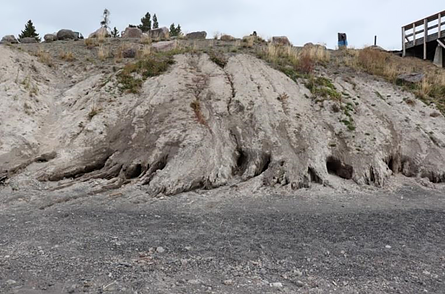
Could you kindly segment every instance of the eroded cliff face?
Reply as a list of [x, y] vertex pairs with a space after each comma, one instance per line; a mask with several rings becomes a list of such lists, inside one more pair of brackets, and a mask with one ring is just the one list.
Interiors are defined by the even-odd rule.
[[316, 97], [308, 90], [303, 81], [296, 83], [253, 56], [241, 54], [227, 56], [228, 62], [224, 69], [213, 63], [206, 54], [187, 54], [175, 56], [175, 62], [165, 74], [149, 79], [144, 83], [140, 94], [126, 94], [119, 91], [115, 73], [105, 74], [100, 71], [88, 75], [68, 76], [41, 64], [35, 57], [0, 46], [0, 174], [10, 177], [23, 173], [41, 181], [59, 181], [71, 177], [74, 182], [100, 178], [108, 180], [104, 188], [112, 188], [127, 184], [141, 184], [152, 194], [163, 193], [169, 195], [200, 188], [208, 189], [234, 184], [258, 177], [268, 186], [278, 185], [296, 189], [322, 183], [337, 189], [345, 181], [362, 185], [384, 186], [390, 176], [398, 172], [409, 177], [427, 177], [433, 183], [445, 182], [445, 120], [434, 108], [425, 105], [403, 90], [368, 75], [348, 72], [338, 74], [322, 68], [319, 74], [330, 79], [343, 97], [338, 100]]

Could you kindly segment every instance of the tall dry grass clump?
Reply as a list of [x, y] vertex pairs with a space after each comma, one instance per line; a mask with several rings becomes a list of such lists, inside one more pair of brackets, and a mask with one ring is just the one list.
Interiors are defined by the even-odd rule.
[[293, 79], [300, 73], [303, 74], [310, 74], [314, 71], [316, 64], [324, 64], [330, 61], [330, 53], [324, 46], [318, 45], [314, 45], [306, 46], [302, 49], [291, 46], [286, 46], [269, 43], [266, 47], [262, 47], [258, 53], [259, 57], [264, 59], [282, 71]]
[[36, 55], [38, 58], [39, 62], [40, 62], [50, 67], [54, 66], [53, 65], [53, 61], [51, 56], [49, 53], [49, 52], [42, 50], [44, 49], [39, 48], [39, 49], [36, 54]]
[[151, 45], [152, 43], [152, 39], [147, 35], [143, 35], [140, 40], [140, 43], [146, 45]]
[[84, 43], [88, 49], [91, 49], [95, 47], [99, 46], [99, 43], [97, 39], [95, 38], [88, 38], [84, 40]]
[[330, 61], [331, 57], [330, 53], [325, 46], [321, 45], [306, 45], [302, 50], [300, 53], [300, 56], [306, 56], [311, 59], [316, 63], [326, 63]]
[[109, 49], [102, 45], [101, 45], [98, 50], [98, 58], [102, 61], [103, 61], [109, 57], [110, 56], [110, 52]]
[[[417, 58], [403, 58], [384, 51], [372, 48], [366, 48], [361, 50], [347, 50], [343, 57], [346, 65], [358, 70], [363, 70], [370, 74], [382, 77], [389, 81], [404, 87], [407, 90], [413, 93], [427, 104], [434, 103], [441, 112], [445, 114], [445, 70], [436, 67], [430, 63]], [[410, 83], [398, 78], [401, 74], [409, 74], [416, 73], [423, 74], [424, 78], [419, 83]]]
[[395, 81], [397, 77], [398, 73], [398, 67], [392, 55], [386, 52], [376, 49], [368, 48], [360, 50], [357, 56], [358, 60], [357, 61], [358, 65], [362, 67], [366, 71], [372, 74], [382, 76], [391, 81]]
[[145, 45], [142, 49], [138, 51], [138, 58], [146, 58], [148, 57], [152, 54], [152, 50], [150, 45]]
[[75, 58], [73, 52], [69, 51], [61, 51], [59, 54], [59, 58], [66, 61], [70, 62], [75, 60]]

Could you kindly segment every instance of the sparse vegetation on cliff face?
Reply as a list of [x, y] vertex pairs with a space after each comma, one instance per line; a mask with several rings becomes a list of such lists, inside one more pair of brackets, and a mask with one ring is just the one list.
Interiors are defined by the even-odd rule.
[[[389, 82], [394, 83], [415, 94], [420, 99], [427, 104], [434, 103], [441, 112], [445, 114], [445, 70], [436, 67], [430, 63], [416, 58], [402, 58], [390, 53], [370, 48], [359, 50], [349, 49], [344, 51], [343, 55], [339, 55], [340, 62], [356, 70], [362, 70], [370, 74], [385, 78]], [[406, 83], [397, 79], [400, 74], [415, 73], [424, 74], [424, 78], [419, 83]]]
[[118, 81], [120, 85], [120, 89], [125, 92], [131, 93], [138, 94], [142, 85], [145, 80], [151, 77], [157, 76], [167, 71], [168, 67], [174, 63], [174, 52], [170, 52], [168, 53], [158, 53], [147, 56], [139, 60], [134, 63], [130, 63], [125, 66], [117, 76]]

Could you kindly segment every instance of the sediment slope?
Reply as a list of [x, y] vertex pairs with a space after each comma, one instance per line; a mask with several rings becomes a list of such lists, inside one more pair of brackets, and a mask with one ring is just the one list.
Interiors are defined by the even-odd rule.
[[445, 181], [445, 119], [434, 108], [425, 105], [403, 90], [369, 75], [348, 71], [339, 73], [323, 68], [318, 69], [318, 75], [330, 79], [343, 97], [337, 100], [316, 97], [306, 88], [304, 79], [296, 83], [252, 55], [236, 54], [227, 55], [228, 63], [223, 69], [210, 60], [207, 54], [185, 54], [175, 56], [175, 63], [164, 75], [147, 79], [139, 94], [120, 93], [115, 73], [92, 72], [66, 75], [39, 63], [37, 58], [0, 45], [0, 173], [9, 177], [25, 172], [42, 181], [59, 181], [65, 178], [72, 178], [76, 181], [100, 178], [109, 180], [107, 188], [118, 187], [126, 183], [142, 184], [152, 193], [174, 194], [199, 188], [209, 189], [238, 183], [256, 177], [261, 177], [265, 186], [284, 185], [294, 189], [309, 187], [314, 183], [337, 187], [345, 180], [361, 185], [384, 186], [388, 178], [397, 172], [409, 177], [425, 177], [436, 184]]

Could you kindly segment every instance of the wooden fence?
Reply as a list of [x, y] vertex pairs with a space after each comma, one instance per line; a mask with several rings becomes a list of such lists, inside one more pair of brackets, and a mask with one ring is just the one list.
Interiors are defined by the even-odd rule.
[[436, 14], [435, 14], [423, 19], [412, 23], [402, 27], [402, 44], [403, 56], [406, 56], [406, 51], [411, 48], [419, 46], [423, 46], [423, 58], [427, 60], [427, 43], [437, 40], [443, 47], [445, 45], [439, 40], [445, 36], [445, 10]]

